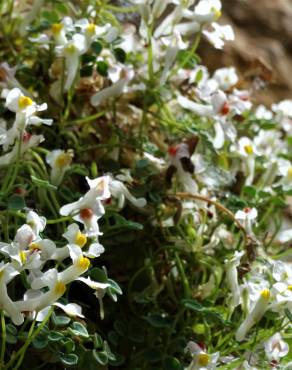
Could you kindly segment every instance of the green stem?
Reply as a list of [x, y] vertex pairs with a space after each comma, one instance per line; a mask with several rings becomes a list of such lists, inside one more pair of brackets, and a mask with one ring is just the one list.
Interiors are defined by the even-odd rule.
[[5, 311], [1, 310], [1, 325], [2, 337], [1, 350], [1, 354], [0, 363], [1, 369], [4, 364], [4, 363], [5, 357], [4, 359], [5, 354], [6, 342], [6, 328], [4, 312]]
[[29, 331], [28, 336], [24, 344], [18, 351], [15, 356], [11, 359], [5, 367], [5, 370], [12, 366], [17, 358], [19, 357], [19, 358], [16, 364], [13, 368], [13, 370], [18, 370], [21, 365], [27, 349], [32, 342], [35, 338], [41, 331], [48, 321], [53, 311], [53, 308], [51, 307], [48, 313], [42, 322], [34, 332], [35, 323], [36, 325], [36, 320], [34, 320]]
[[188, 280], [185, 273], [184, 268], [178, 253], [176, 251], [175, 253], [175, 258], [178, 270], [181, 276], [182, 281], [183, 285], [184, 292], [185, 298], [189, 298], [191, 295], [191, 291]]

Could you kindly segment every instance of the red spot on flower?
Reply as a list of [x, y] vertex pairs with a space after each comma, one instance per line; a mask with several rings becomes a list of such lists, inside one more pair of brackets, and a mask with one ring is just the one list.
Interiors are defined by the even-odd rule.
[[270, 363], [271, 366], [273, 367], [277, 367], [279, 363], [275, 360], [272, 360]]
[[86, 219], [90, 219], [93, 215], [93, 213], [92, 209], [88, 208], [83, 209], [81, 210], [79, 216], [80, 214], [81, 219], [86, 220]]
[[168, 149], [168, 154], [172, 156], [175, 156], [179, 148], [179, 143], [178, 145], [170, 146]]
[[25, 131], [23, 134], [22, 139], [24, 143], [28, 143], [32, 135], [32, 134], [29, 133]]
[[206, 346], [204, 342], [199, 342], [197, 343], [200, 348], [204, 351], [206, 351]]
[[249, 213], [251, 210], [251, 208], [247, 207], [246, 208], [245, 207], [243, 211], [246, 213]]
[[111, 204], [112, 202], [112, 198], [111, 197], [107, 198], [104, 202], [106, 204]]
[[18, 187], [15, 189], [15, 193], [21, 196], [25, 196], [26, 194], [26, 190], [23, 188]]
[[226, 102], [225, 102], [222, 107], [220, 111], [221, 114], [223, 115], [227, 115], [229, 113], [230, 109], [230, 107], [228, 103]]

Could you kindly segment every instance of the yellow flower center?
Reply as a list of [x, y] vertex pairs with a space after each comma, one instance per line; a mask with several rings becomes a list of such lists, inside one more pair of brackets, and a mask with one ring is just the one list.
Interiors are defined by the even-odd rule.
[[64, 293], [66, 289], [66, 285], [62, 282], [61, 281], [57, 282], [54, 288], [55, 295], [56, 293], [58, 296], [62, 296]]
[[39, 250], [41, 250], [41, 245], [39, 243], [35, 242], [34, 242], [29, 245], [29, 249], [32, 251]]
[[96, 28], [95, 24], [91, 23], [87, 26], [86, 30], [88, 33], [93, 34], [95, 33], [95, 28]]
[[288, 178], [292, 180], [292, 167], [290, 167], [287, 172], [287, 174]]
[[262, 296], [265, 300], [269, 300], [270, 296], [270, 290], [268, 289], [263, 289], [260, 294], [261, 294], [261, 298]]
[[215, 8], [216, 7], [212, 7], [211, 10], [212, 12], [215, 16], [215, 20], [216, 20], [221, 17], [222, 14], [220, 10]]
[[20, 259], [22, 264], [25, 264], [26, 262], [27, 257], [24, 251], [20, 251], [19, 254]]
[[87, 242], [87, 238], [85, 234], [83, 234], [79, 231], [78, 231], [75, 238], [75, 243], [82, 248]]
[[60, 31], [63, 29], [64, 25], [61, 23], [56, 23], [52, 25], [51, 29], [53, 33], [53, 34], [57, 34], [61, 32]]
[[70, 154], [66, 153], [61, 153], [56, 159], [56, 166], [61, 168], [71, 164], [70, 163], [72, 162], [72, 158]]
[[253, 154], [253, 149], [251, 145], [245, 145], [244, 148], [245, 152], [250, 155]]
[[290, 285], [286, 288], [290, 291], [292, 291], [292, 285]]
[[210, 360], [210, 356], [209, 355], [205, 353], [202, 353], [198, 355], [198, 362], [200, 366], [204, 366], [208, 365]]
[[67, 52], [72, 54], [76, 51], [76, 47], [72, 44], [71, 44], [67, 46], [66, 49]]
[[87, 258], [82, 256], [82, 257], [79, 258], [77, 262], [77, 266], [81, 269], [83, 270], [87, 270], [90, 264], [90, 260]]
[[18, 100], [18, 104], [20, 109], [24, 109], [33, 104], [33, 103], [32, 99], [26, 96], [20, 96]]

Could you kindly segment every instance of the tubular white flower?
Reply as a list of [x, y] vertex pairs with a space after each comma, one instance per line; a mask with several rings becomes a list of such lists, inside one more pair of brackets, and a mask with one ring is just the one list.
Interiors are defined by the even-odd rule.
[[15, 276], [19, 274], [19, 272], [13, 268], [12, 264], [4, 264], [2, 261], [0, 264], [0, 307], [8, 314], [12, 321], [16, 325], [21, 325], [24, 320], [23, 316], [17, 306], [10, 298], [7, 291], [7, 285]]
[[237, 267], [239, 266], [241, 257], [244, 255], [244, 251], [238, 252], [236, 251], [231, 259], [227, 260], [225, 260], [226, 270], [226, 277], [227, 283], [231, 291], [231, 313], [240, 303], [240, 288], [238, 282], [238, 276]]
[[111, 285], [107, 283], [101, 283], [91, 280], [89, 277], [85, 278], [81, 277], [76, 280], [84, 283], [88, 286], [95, 291], [94, 294], [97, 298], [99, 302], [100, 308], [100, 316], [102, 320], [104, 317], [103, 301], [102, 300], [106, 292], [106, 289]]
[[256, 209], [257, 208], [245, 208], [243, 211], [239, 210], [235, 213], [235, 218], [243, 223], [243, 225], [248, 233], [248, 234], [253, 235], [252, 226], [256, 221], [255, 221], [257, 217], [258, 213]]
[[87, 48], [86, 39], [84, 35], [80, 34], [74, 34], [71, 41], [70, 39], [66, 44], [62, 45], [56, 47], [56, 51], [57, 55], [65, 57], [65, 62], [67, 75], [66, 80], [64, 88], [67, 92], [71, 87], [73, 83], [77, 73], [78, 69], [80, 56], [86, 52]]
[[105, 211], [101, 201], [106, 199], [110, 197], [110, 192], [108, 187], [109, 177], [105, 176], [104, 177], [98, 178], [87, 193], [77, 201], [63, 206], [60, 210], [60, 214], [64, 216], [73, 215], [73, 219], [80, 222], [84, 224], [88, 236], [97, 236], [101, 234], [99, 230], [98, 221], [99, 218], [102, 217]]
[[246, 319], [245, 319], [237, 330], [235, 336], [236, 340], [240, 342], [244, 340], [245, 337], [248, 332], [263, 316], [268, 308], [270, 296], [270, 291], [269, 289], [265, 289], [263, 290], [262, 290], [258, 299], [250, 313], [247, 315]]
[[51, 171], [51, 183], [54, 185], [59, 186], [62, 181], [66, 172], [70, 167], [72, 160], [72, 158], [73, 154], [69, 151], [65, 152], [64, 150], [56, 149], [47, 154], [46, 159], [47, 163], [51, 166], [52, 170]]
[[134, 76], [134, 74], [133, 70], [129, 69], [125, 69], [121, 71], [121, 78], [110, 86], [99, 91], [92, 96], [91, 97], [90, 101], [93, 106], [97, 106], [104, 102], [106, 99], [117, 97], [122, 94], [128, 84]]
[[59, 280], [55, 280], [49, 290], [45, 293], [43, 293], [34, 298], [29, 298], [25, 300], [21, 301], [16, 301], [15, 304], [18, 309], [23, 312], [27, 312], [40, 311], [45, 308], [52, 305], [54, 303], [64, 294], [66, 290], [66, 286], [65, 283]]

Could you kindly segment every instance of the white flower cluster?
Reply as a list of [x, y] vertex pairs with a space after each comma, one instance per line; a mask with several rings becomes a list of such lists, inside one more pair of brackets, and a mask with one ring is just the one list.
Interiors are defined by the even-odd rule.
[[[87, 179], [90, 189], [84, 196], [77, 201], [63, 206], [60, 210], [61, 215], [72, 215], [73, 219], [84, 225], [84, 230], [81, 231], [77, 223], [70, 224], [63, 236], [68, 242], [62, 247], [57, 247], [54, 241], [42, 237], [46, 224], [46, 219], [37, 215], [34, 211], [28, 211], [26, 218], [26, 223], [17, 230], [14, 240], [10, 243], [0, 243], [0, 251], [6, 258], [8, 262], [1, 262], [0, 273], [0, 289], [1, 293], [0, 306], [16, 325], [21, 325], [24, 320], [24, 314], [35, 313], [40, 320], [43, 316], [43, 310], [47, 310], [51, 305], [56, 304], [67, 312], [81, 315], [81, 310], [78, 306], [70, 304], [64, 307], [56, 301], [65, 293], [66, 286], [75, 280], [81, 281], [93, 289], [101, 305], [101, 316], [103, 316], [102, 305], [102, 298], [110, 284], [97, 282], [80, 276], [86, 272], [90, 265], [90, 260], [99, 257], [104, 251], [103, 246], [99, 243], [98, 238], [101, 233], [97, 221], [106, 213], [102, 202], [112, 197], [116, 198], [119, 207], [123, 207], [126, 199], [138, 207], [144, 207], [146, 203], [145, 199], [133, 197], [123, 183], [110, 176], [103, 176], [93, 180]], [[23, 300], [13, 301], [9, 297], [7, 285], [20, 273], [25, 278], [30, 287], [24, 294]], [[56, 267], [66, 259], [72, 260], [67, 268], [61, 271]], [[47, 261], [56, 261], [56, 266], [45, 271]]]

